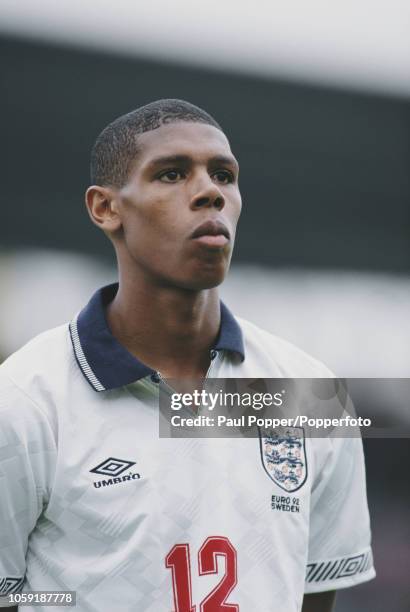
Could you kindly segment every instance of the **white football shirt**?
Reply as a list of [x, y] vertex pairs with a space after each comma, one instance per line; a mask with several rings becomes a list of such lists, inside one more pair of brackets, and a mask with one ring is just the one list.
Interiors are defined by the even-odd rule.
[[[77, 592], [77, 609], [86, 612], [171, 612], [266, 611], [296, 612], [301, 609], [303, 594], [349, 587], [374, 577], [362, 446], [360, 438], [305, 439], [300, 447], [303, 476], [295, 488], [280, 486], [266, 468], [270, 447], [258, 439], [158, 439], [158, 410], [159, 380], [155, 372], [134, 358], [111, 334], [103, 311], [118, 289], [116, 284], [99, 290], [73, 323], [43, 333], [9, 358], [0, 368], [0, 594], [28, 590], [68, 590]], [[332, 377], [324, 366], [290, 344], [241, 319], [237, 321], [221, 303], [221, 332], [211, 352], [210, 378]], [[26, 607], [27, 612], [42, 612], [42, 606]]]

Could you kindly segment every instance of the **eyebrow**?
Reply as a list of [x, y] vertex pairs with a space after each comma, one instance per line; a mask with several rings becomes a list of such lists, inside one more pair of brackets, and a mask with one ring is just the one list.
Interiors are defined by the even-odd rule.
[[[149, 167], [152, 167], [176, 163], [188, 165], [192, 162], [192, 158], [187, 155], [172, 155], [170, 156], [166, 156], [155, 158], [148, 163]], [[239, 169], [239, 165], [236, 159], [232, 156], [217, 155], [209, 159], [208, 163], [212, 166], [219, 164], [232, 166]]]
[[239, 165], [235, 157], [231, 156], [226, 156], [220, 155], [212, 158], [211, 158], [210, 162], [213, 164], [231, 165], [239, 169]]

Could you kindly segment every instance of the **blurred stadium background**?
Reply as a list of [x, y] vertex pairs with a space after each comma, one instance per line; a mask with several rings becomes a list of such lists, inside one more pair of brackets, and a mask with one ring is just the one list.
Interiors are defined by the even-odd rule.
[[[35, 2], [3, 0], [0, 6], [0, 51], [2, 59], [2, 210], [0, 265], [0, 354], [4, 358], [42, 330], [68, 320], [81, 307], [95, 288], [116, 278], [113, 255], [105, 238], [87, 221], [82, 197], [88, 182], [89, 151], [98, 132], [115, 117], [161, 96], [184, 98], [207, 109], [224, 126], [241, 165], [241, 184], [244, 206], [231, 275], [221, 291], [226, 302], [237, 313], [286, 338], [325, 362], [340, 377], [409, 378], [410, 366], [410, 177], [410, 5], [402, 0], [327, 3], [322, 0], [285, 5], [276, 1], [190, 3], [186, 0], [154, 0], [144, 6], [128, 0], [61, 1], [39, 0]], [[409, 576], [409, 439], [365, 440], [377, 580], [340, 593], [336, 612], [404, 612], [410, 609]], [[410, 412], [407, 395], [375, 407], [365, 396], [363, 411], [394, 409], [408, 427]]]

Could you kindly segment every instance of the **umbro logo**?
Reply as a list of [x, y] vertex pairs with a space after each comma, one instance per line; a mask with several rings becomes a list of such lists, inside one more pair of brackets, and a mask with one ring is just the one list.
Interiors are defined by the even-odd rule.
[[94, 468], [90, 470], [90, 472], [101, 475], [114, 476], [118, 476], [126, 470], [132, 467], [137, 462], [123, 460], [112, 457], [108, 458]]
[[93, 485], [97, 489], [128, 482], [138, 480], [142, 477], [140, 473], [129, 471], [129, 473], [121, 476], [119, 476], [136, 464], [136, 462], [123, 460], [114, 457], [110, 457], [89, 471], [92, 473], [111, 477], [109, 478], [94, 482]]

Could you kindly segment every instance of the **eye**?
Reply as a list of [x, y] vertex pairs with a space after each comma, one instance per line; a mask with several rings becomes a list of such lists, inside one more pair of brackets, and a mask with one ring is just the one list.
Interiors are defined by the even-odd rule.
[[163, 182], [170, 183], [174, 183], [181, 179], [183, 177], [183, 173], [179, 170], [168, 170], [160, 174], [158, 178]]
[[226, 184], [231, 183], [234, 181], [234, 177], [232, 173], [230, 171], [224, 170], [218, 170], [217, 172], [213, 173], [212, 177], [216, 179], [219, 183]]

